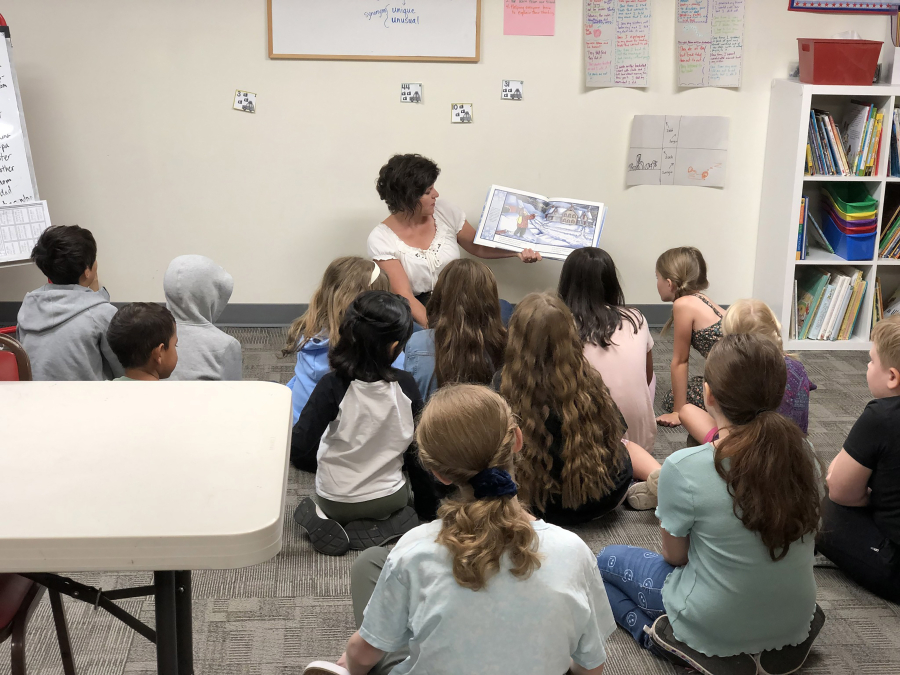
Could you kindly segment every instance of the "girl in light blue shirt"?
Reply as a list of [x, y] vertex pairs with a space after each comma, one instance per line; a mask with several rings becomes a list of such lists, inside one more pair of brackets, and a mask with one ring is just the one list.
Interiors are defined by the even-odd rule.
[[728, 672], [790, 673], [801, 667], [824, 619], [816, 605], [816, 587], [813, 575], [814, 539], [818, 525], [822, 483], [818, 463], [796, 424], [776, 412], [782, 400], [787, 374], [783, 355], [774, 342], [756, 334], [727, 335], [712, 349], [705, 366], [705, 402], [719, 429], [718, 441], [676, 452], [665, 461], [659, 479], [659, 503], [656, 513], [661, 525], [662, 554], [628, 546], [607, 546], [596, 556], [616, 619], [641, 645], [658, 653], [675, 654], [701, 672], [721, 672], [722, 660], [730, 662]]
[[389, 553], [383, 548], [368, 548], [355, 563], [351, 573], [351, 593], [359, 630], [351, 637], [338, 664], [314, 663], [306, 667], [305, 675], [342, 673], [457, 675], [468, 672], [483, 675], [560, 675], [568, 670], [575, 675], [600, 675], [607, 657], [605, 643], [616, 626], [593, 555], [577, 535], [533, 518], [519, 505], [512, 473], [514, 456], [522, 447], [522, 435], [507, 403], [487, 387], [466, 384], [442, 387], [431, 399], [421, 417], [417, 438], [422, 463], [442, 482], [458, 486], [458, 495], [444, 502], [437, 520], [407, 532]]

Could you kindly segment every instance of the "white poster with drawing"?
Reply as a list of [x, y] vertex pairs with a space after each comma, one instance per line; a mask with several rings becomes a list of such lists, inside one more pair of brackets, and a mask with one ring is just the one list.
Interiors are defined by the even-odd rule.
[[725, 117], [703, 116], [636, 115], [633, 121], [631, 141], [627, 163], [626, 185], [689, 185], [707, 187], [724, 187], [727, 159], [729, 119]]
[[584, 34], [586, 87], [649, 87], [651, 8], [650, 0], [585, 0], [584, 5], [585, 30]]
[[741, 81], [745, 0], [678, 0], [677, 17], [677, 50], [678, 68], [677, 81], [679, 87], [740, 87]]

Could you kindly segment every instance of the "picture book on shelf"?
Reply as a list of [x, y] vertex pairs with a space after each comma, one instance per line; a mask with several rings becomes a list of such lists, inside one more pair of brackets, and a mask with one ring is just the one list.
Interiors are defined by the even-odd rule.
[[603, 203], [563, 198], [547, 198], [540, 195], [504, 187], [493, 185], [488, 194], [476, 232], [475, 243], [491, 247], [517, 251], [530, 248], [551, 259], [564, 260], [573, 250], [590, 246], [596, 247], [602, 232], [607, 210]]
[[859, 315], [867, 284], [863, 276], [862, 270], [850, 267], [827, 268], [808, 268], [800, 271], [796, 280], [797, 288], [797, 309], [796, 324], [799, 328], [797, 338], [828, 341], [845, 340], [851, 337]]
[[824, 234], [820, 226], [813, 215], [809, 212], [808, 217], [808, 222], [813, 226], [807, 229], [809, 234], [817, 245], [829, 253], [834, 255], [834, 251]]

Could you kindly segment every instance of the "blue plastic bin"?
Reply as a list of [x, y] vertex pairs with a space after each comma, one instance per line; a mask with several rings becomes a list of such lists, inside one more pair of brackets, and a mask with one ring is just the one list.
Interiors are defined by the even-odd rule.
[[874, 250], [877, 232], [866, 234], [846, 234], [840, 231], [831, 214], [826, 209], [823, 220], [823, 233], [837, 256], [849, 261], [871, 261], [874, 255]]

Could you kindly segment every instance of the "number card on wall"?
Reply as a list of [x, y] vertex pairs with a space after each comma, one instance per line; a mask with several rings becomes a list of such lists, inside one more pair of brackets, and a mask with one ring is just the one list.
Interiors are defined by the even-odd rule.
[[243, 90], [236, 90], [233, 106], [235, 110], [252, 113], [256, 113], [256, 94], [254, 93]]
[[401, 83], [401, 102], [406, 103], [421, 103], [423, 96], [423, 87], [421, 83]]
[[510, 80], [504, 80], [502, 83], [502, 87], [501, 98], [504, 100], [522, 100], [524, 91], [524, 81]]
[[473, 104], [469, 103], [458, 103], [456, 104], [452, 104], [452, 114], [451, 123], [472, 123], [473, 119]]

